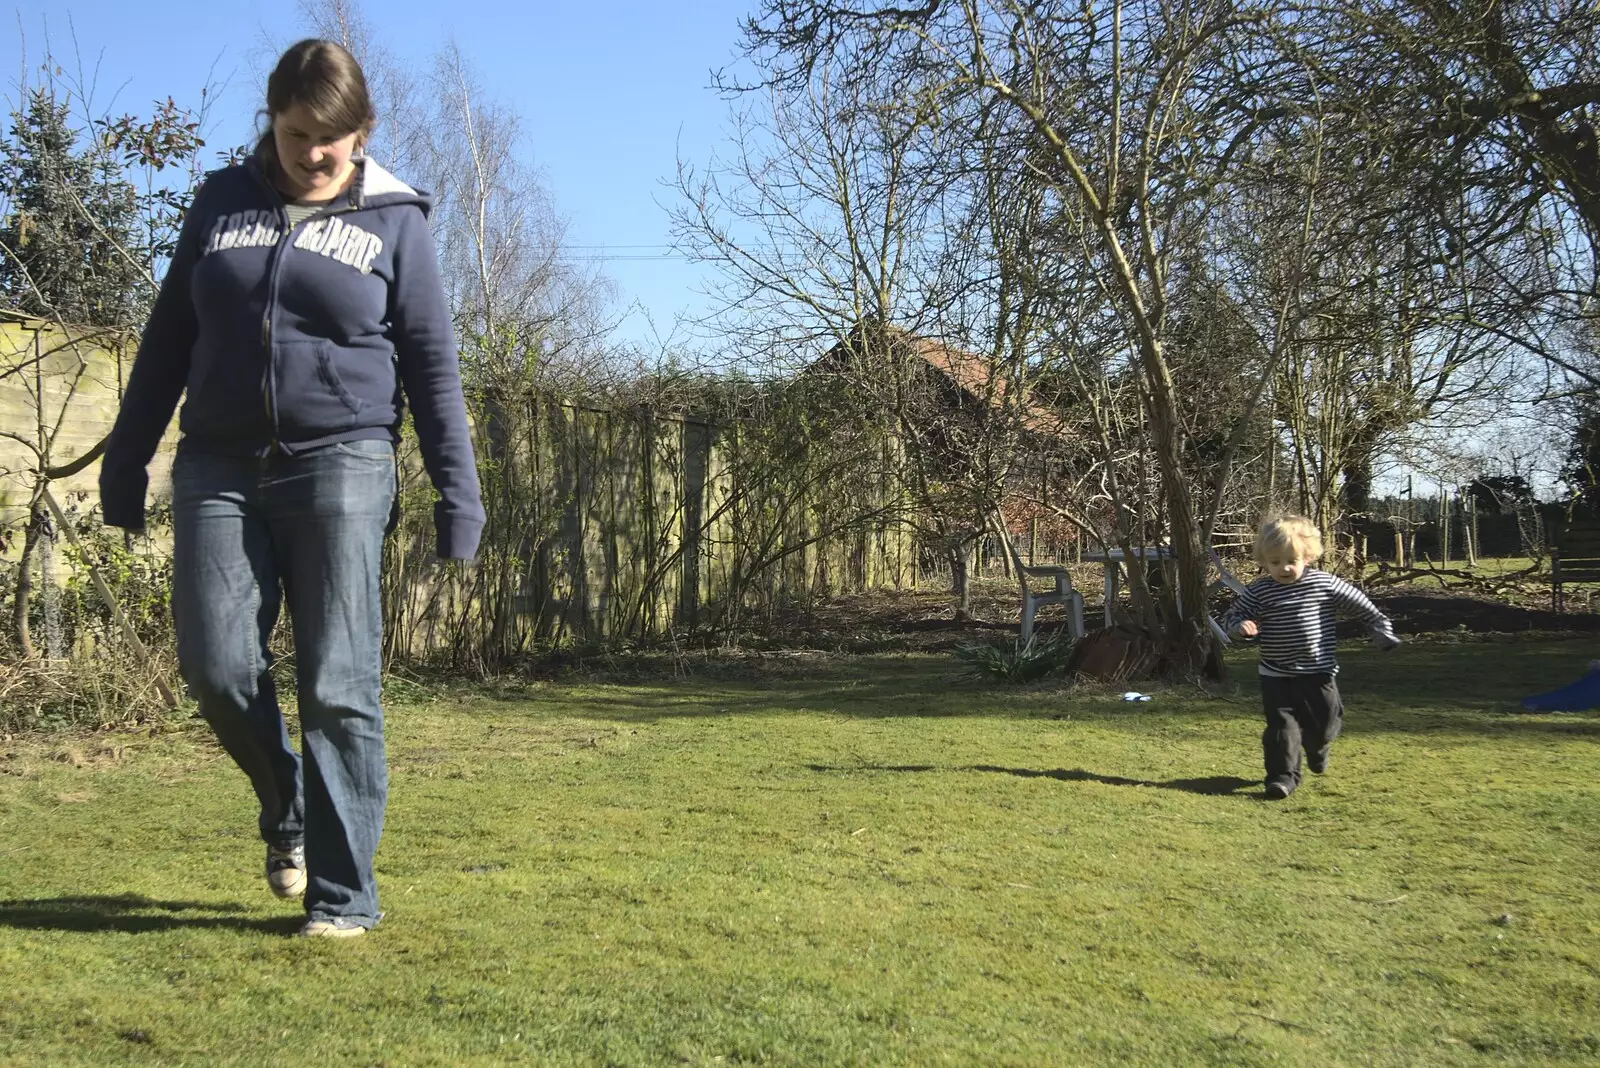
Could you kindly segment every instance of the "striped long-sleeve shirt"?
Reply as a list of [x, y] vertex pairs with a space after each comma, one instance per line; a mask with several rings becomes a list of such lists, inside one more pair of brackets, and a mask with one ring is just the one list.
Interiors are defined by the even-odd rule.
[[1259, 629], [1261, 675], [1290, 676], [1338, 672], [1335, 656], [1336, 613], [1352, 615], [1375, 632], [1382, 644], [1398, 643], [1389, 619], [1358, 588], [1328, 573], [1309, 567], [1295, 583], [1285, 584], [1266, 576], [1250, 584], [1223, 618], [1223, 627], [1233, 633], [1245, 619], [1255, 621]]

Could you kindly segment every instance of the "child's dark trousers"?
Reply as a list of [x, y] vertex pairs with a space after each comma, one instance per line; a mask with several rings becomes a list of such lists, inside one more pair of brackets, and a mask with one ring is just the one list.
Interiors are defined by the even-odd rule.
[[1286, 677], [1262, 675], [1260, 679], [1266, 726], [1262, 738], [1267, 783], [1278, 782], [1293, 788], [1301, 782], [1302, 752], [1312, 770], [1320, 773], [1326, 765], [1331, 745], [1342, 729], [1343, 706], [1334, 676], [1325, 673]]

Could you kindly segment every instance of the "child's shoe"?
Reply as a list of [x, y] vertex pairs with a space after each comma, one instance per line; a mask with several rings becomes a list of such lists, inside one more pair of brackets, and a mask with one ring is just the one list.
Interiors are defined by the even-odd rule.
[[1285, 799], [1294, 791], [1295, 785], [1291, 782], [1284, 780], [1273, 780], [1266, 783], [1264, 794], [1266, 800], [1272, 801]]

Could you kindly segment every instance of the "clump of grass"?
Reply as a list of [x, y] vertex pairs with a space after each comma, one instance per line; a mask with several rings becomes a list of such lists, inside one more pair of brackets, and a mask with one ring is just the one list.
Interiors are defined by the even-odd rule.
[[1075, 643], [1063, 630], [1057, 636], [1045, 641], [1034, 640], [1027, 643], [1008, 641], [968, 644], [957, 648], [956, 655], [966, 666], [962, 676], [975, 679], [1019, 683], [1031, 682], [1064, 674]]
[[158, 662], [153, 664], [140, 658], [127, 649], [109, 645], [63, 661], [0, 660], [0, 733], [99, 729], [134, 726], [168, 718], [176, 714], [166, 706], [156, 684], [158, 675], [174, 686], [177, 666], [169, 650], [157, 653]]

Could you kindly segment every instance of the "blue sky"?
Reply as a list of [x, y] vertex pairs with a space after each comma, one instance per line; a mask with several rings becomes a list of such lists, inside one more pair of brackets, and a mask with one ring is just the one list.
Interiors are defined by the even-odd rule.
[[[462, 0], [448, 5], [390, 0], [360, 7], [374, 34], [399, 59], [425, 66], [438, 46], [454, 39], [489, 93], [521, 114], [528, 154], [569, 223], [574, 246], [661, 246], [669, 240], [664, 204], [672, 197], [660, 183], [674, 174], [677, 155], [702, 165], [715, 149], [727, 115], [726, 105], [709, 87], [710, 71], [735, 61], [740, 19], [752, 12], [755, 0], [699, 0], [684, 4], [620, 0], [609, 3], [506, 3], [493, 0]], [[28, 64], [36, 67], [45, 50], [46, 32], [58, 61], [80, 55], [86, 70], [99, 63], [95, 103], [101, 111], [148, 113], [151, 100], [173, 96], [180, 104], [195, 105], [208, 79], [228, 84], [212, 108], [208, 140], [217, 147], [250, 140], [272, 41], [289, 42], [304, 32], [294, 4], [256, 5], [170, 0], [159, 8], [120, 0], [23, 0], [0, 46], [6, 100], [14, 102], [26, 47]], [[618, 285], [619, 307], [638, 300], [666, 329], [677, 312], [702, 310], [701, 269], [677, 259], [608, 259], [604, 269]], [[621, 329], [626, 338], [644, 338], [644, 322], [636, 316]], [[649, 256], [666, 250], [638, 248], [618, 253]]]

